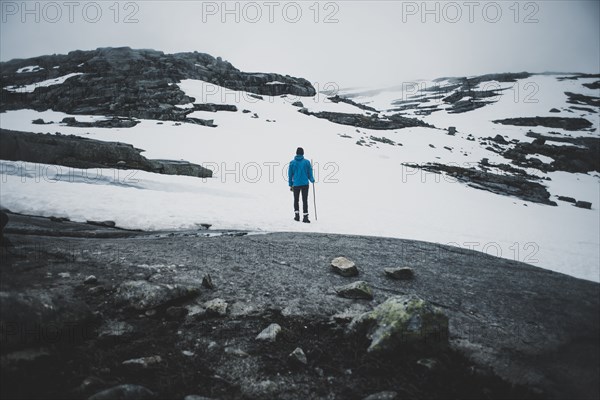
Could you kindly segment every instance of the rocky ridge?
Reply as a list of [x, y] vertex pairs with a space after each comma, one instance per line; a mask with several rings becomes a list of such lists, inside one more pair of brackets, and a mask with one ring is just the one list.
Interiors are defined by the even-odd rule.
[[[1, 79], [1, 102], [0, 111], [30, 108], [41, 111], [50, 109], [71, 114], [99, 115], [182, 121], [195, 109], [183, 109], [176, 106], [202, 101], [187, 96], [176, 84], [185, 79], [198, 79], [233, 90], [243, 90], [255, 94], [272, 96], [289, 94], [299, 96], [312, 96], [316, 93], [314, 88], [307, 80], [273, 73], [248, 73], [240, 71], [228, 62], [204, 53], [188, 53], [166, 54], [160, 51], [123, 47], [119, 48], [100, 48], [90, 51], [74, 51], [64, 55], [53, 55], [36, 57], [24, 60], [17, 59], [0, 63]], [[63, 84], [35, 88], [31, 93], [18, 91], [22, 86], [58, 78], [70, 74], [80, 74], [69, 77]], [[39, 68], [26, 72], [19, 72], [20, 68], [36, 64]]]

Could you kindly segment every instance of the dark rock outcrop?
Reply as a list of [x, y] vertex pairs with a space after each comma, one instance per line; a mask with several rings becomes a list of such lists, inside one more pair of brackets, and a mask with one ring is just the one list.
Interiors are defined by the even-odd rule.
[[431, 125], [426, 123], [423, 121], [416, 118], [410, 118], [395, 114], [390, 115], [385, 118], [380, 118], [375, 114], [370, 116], [366, 116], [359, 114], [354, 114], [331, 112], [310, 112], [305, 108], [298, 110], [298, 111], [304, 114], [314, 116], [318, 118], [326, 119], [332, 122], [343, 125], [348, 125], [366, 129], [387, 130], [400, 129], [410, 127], [431, 127]]
[[334, 103], [337, 103], [342, 102], [354, 106], [363, 110], [374, 112], [378, 112], [379, 111], [374, 108], [360, 103], [358, 103], [348, 98], [342, 97], [338, 95], [334, 95], [336, 96], [328, 97], [328, 100]]
[[204, 111], [213, 112], [222, 111], [237, 112], [237, 107], [234, 105], [224, 104], [220, 104], [206, 103], [202, 104], [195, 103], [193, 106], [194, 111]]
[[150, 160], [141, 155], [142, 150], [136, 148], [131, 145], [118, 142], [106, 142], [69, 135], [59, 135], [19, 132], [0, 129], [0, 136], [2, 144], [0, 148], [0, 159], [15, 161], [22, 161], [60, 165], [76, 168], [119, 168], [136, 169], [170, 175], [186, 175], [205, 178], [212, 177], [212, 171], [199, 165], [183, 161], [159, 160]]
[[[17, 59], [0, 63], [2, 74], [2, 87], [26, 85], [75, 73], [81, 74], [71, 77], [61, 84], [37, 88], [31, 93], [22, 93], [1, 89], [0, 111], [27, 108], [38, 110], [52, 110], [75, 114], [105, 115], [165, 120], [183, 120], [192, 109], [182, 109], [175, 106], [192, 103], [196, 100], [188, 96], [176, 85], [183, 79], [198, 79], [233, 90], [241, 90], [253, 93], [273, 96], [287, 94], [302, 96], [312, 96], [316, 94], [315, 89], [307, 80], [273, 73], [248, 73], [240, 71], [219, 57], [215, 58], [207, 54], [195, 52], [189, 53], [166, 54], [160, 51], [123, 47], [119, 48], [101, 48], [91, 51], [74, 51], [64, 55], [43, 56], [27, 59]], [[18, 69], [29, 65], [39, 65], [41, 69], [26, 73], [16, 73]]]
[[526, 126], [540, 126], [552, 128], [558, 128], [571, 131], [587, 129], [592, 127], [592, 123], [586, 119], [582, 118], [558, 117], [531, 117], [509, 118], [491, 121], [493, 122], [505, 125]]
[[524, 200], [554, 206], [558, 205], [553, 201], [549, 200], [550, 195], [545, 186], [537, 182], [532, 182], [520, 176], [501, 175], [469, 168], [446, 165], [435, 163], [428, 163], [423, 165], [413, 164], [404, 164], [413, 168], [420, 168], [426, 171], [437, 173], [444, 172], [457, 180], [477, 189], [489, 191], [493, 193], [504, 195], [513, 196]]
[[[592, 137], [577, 137], [577, 138], [561, 136], [556, 137], [543, 135], [533, 132], [528, 132], [527, 136], [535, 138], [532, 143], [520, 142], [503, 153], [504, 157], [511, 159], [514, 164], [525, 167], [531, 167], [539, 169], [546, 172], [553, 171], [563, 171], [575, 173], [585, 173], [593, 171], [600, 172], [600, 139]], [[551, 158], [555, 160], [548, 164], [534, 158], [527, 157], [533, 154], [540, 154]], [[549, 144], [545, 141], [563, 142], [577, 146], [565, 146]]]
[[71, 127], [82, 127], [115, 128], [128, 128], [136, 126], [140, 122], [130, 118], [115, 117], [108, 119], [102, 120], [98, 120], [91, 122], [85, 122], [77, 121], [75, 117], [65, 117], [61, 122]]
[[600, 107], [600, 98], [596, 97], [589, 96], [577, 93], [565, 92], [568, 98], [567, 103], [578, 105], [587, 105], [591, 106]]

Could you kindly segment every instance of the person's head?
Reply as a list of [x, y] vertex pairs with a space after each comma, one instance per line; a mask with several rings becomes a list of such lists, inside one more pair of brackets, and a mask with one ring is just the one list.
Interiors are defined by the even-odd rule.
[[304, 151], [302, 147], [298, 147], [296, 151], [296, 155], [304, 155]]

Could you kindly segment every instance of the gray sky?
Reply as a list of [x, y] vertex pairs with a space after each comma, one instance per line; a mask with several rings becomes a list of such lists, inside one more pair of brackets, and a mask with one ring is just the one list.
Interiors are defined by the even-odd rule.
[[390, 1], [228, 1], [142, 1], [126, 2], [104, 1], [32, 1], [26, 2], [1, 0], [0, 60], [111, 46], [129, 46], [133, 48], [152, 48], [166, 52], [197, 51], [221, 57], [243, 71], [275, 72], [304, 77], [318, 87], [332, 81], [341, 86], [386, 86], [421, 78], [428, 79], [444, 76], [460, 76], [496, 72], [543, 71], [600, 72], [600, 1], [458, 1], [454, 2]]

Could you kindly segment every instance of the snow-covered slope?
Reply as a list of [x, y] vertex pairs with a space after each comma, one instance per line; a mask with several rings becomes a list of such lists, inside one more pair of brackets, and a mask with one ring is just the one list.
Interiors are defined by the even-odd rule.
[[[555, 75], [537, 75], [511, 82], [491, 82], [504, 90], [489, 105], [464, 113], [453, 113], [441, 99], [434, 99], [418, 107], [437, 105], [439, 110], [423, 116], [417, 108], [405, 109], [406, 116], [416, 116], [437, 128], [418, 127], [393, 130], [374, 130], [342, 125], [302, 113], [291, 103], [300, 100], [306, 110], [361, 114], [367, 116], [373, 113], [346, 103], [333, 103], [320, 93], [313, 97], [253, 97], [247, 92], [230, 90], [199, 80], [183, 80], [178, 86], [197, 103], [235, 104], [238, 112], [193, 112], [190, 117], [213, 120], [217, 128], [170, 121], [143, 120], [133, 128], [114, 129], [69, 127], [58, 122], [69, 115], [51, 111], [16, 110], [0, 114], [2, 129], [71, 134], [102, 140], [125, 142], [146, 150], [145, 157], [163, 159], [184, 159], [213, 169], [213, 179], [161, 175], [144, 172], [104, 169], [83, 171], [65, 167], [1, 161], [2, 187], [0, 198], [2, 206], [17, 212], [68, 217], [74, 220], [114, 220], [119, 227], [149, 229], [195, 229], [201, 223], [209, 223], [218, 229], [246, 229], [260, 231], [310, 231], [407, 238], [454, 245], [528, 263], [589, 280], [599, 281], [600, 249], [600, 175], [528, 169], [528, 174], [551, 178], [543, 182], [555, 201], [558, 194], [592, 202], [592, 210], [574, 207], [571, 203], [557, 201], [557, 206], [543, 205], [472, 188], [447, 175], [439, 175], [407, 165], [433, 162], [468, 167], [477, 165], [484, 157], [494, 164], [510, 162], [499, 153], [486, 149], [481, 139], [501, 135], [507, 140], [532, 141], [526, 134], [529, 130], [539, 133], [558, 132], [557, 137], [581, 136], [598, 137], [598, 113], [571, 109], [563, 92], [574, 92], [598, 97], [598, 90], [581, 86], [598, 79], [559, 80]], [[292, 197], [287, 184], [286, 167], [298, 146], [305, 147], [306, 157], [312, 159], [318, 181], [316, 188], [318, 221], [315, 217], [311, 193], [311, 225], [293, 222]], [[591, 130], [572, 132], [554, 128], [509, 126], [490, 122], [498, 119], [537, 116], [582, 116], [594, 124]], [[415, 92], [400, 89], [377, 92], [343, 91], [339, 94], [381, 110], [391, 110]], [[41, 126], [30, 123], [39, 118], [52, 123]], [[457, 135], [447, 135], [446, 127], [457, 127]], [[404, 265], [405, 260], [389, 260], [389, 265]], [[102, 118], [77, 115], [78, 121]], [[441, 82], [422, 82], [425, 88]], [[382, 111], [381, 117], [398, 111]]]

